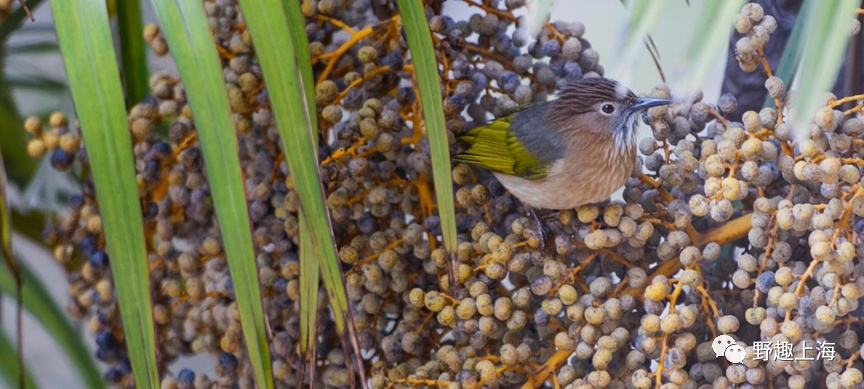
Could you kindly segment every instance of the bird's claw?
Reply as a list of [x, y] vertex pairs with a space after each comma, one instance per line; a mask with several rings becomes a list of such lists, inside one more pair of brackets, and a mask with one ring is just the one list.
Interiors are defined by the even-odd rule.
[[538, 216], [536, 214], [532, 207], [525, 205], [524, 207], [529, 214], [533, 220], [535, 229], [538, 235], [540, 242], [539, 248], [541, 251], [545, 249], [546, 235], [545, 227]]
[[537, 232], [539, 240], [540, 241], [539, 248], [541, 251], [545, 249], [545, 243], [546, 239], [545, 228], [542, 224], [542, 222], [535, 216], [534, 222], [535, 224], [535, 228]]

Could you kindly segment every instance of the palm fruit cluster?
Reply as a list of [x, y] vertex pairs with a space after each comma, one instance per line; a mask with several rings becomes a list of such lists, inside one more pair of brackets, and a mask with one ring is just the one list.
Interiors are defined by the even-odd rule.
[[[700, 93], [679, 96], [660, 85], [649, 95], [676, 99], [673, 105], [649, 109], [644, 118], [654, 135], [639, 142], [640, 158], [620, 200], [541, 214], [548, 241], [543, 250], [533, 221], [489, 173], [461, 164], [453, 166], [459, 237], [456, 285], [448, 277], [449, 258], [437, 240], [441, 230], [432, 195], [429, 147], [423, 133], [412, 64], [392, 2], [302, 0], [314, 65], [324, 186], [370, 387], [377, 388], [505, 388], [521, 386], [647, 388], [811, 387], [849, 388], [862, 385], [860, 296], [864, 293], [864, 266], [861, 254], [864, 207], [861, 104], [842, 112], [836, 107], [861, 98], [829, 98], [808, 129], [809, 138], [795, 141], [784, 117], [788, 95], [781, 80], [771, 76], [766, 85], [777, 106], [731, 118], [736, 98], [724, 94], [716, 104], [703, 101]], [[252, 378], [195, 128], [181, 80], [168, 73], [154, 73], [149, 81], [153, 95], [130, 110], [129, 117], [147, 234], [160, 362], [164, 367], [163, 388], [252, 387]], [[222, 62], [238, 136], [265, 310], [270, 323], [274, 375], [279, 387], [295, 387], [310, 380], [299, 376], [298, 199], [287, 183], [288, 174], [253, 44], [234, 0], [204, 2]], [[427, 1], [427, 11], [442, 74], [447, 129], [455, 135], [530, 102], [546, 100], [567, 80], [604, 75], [581, 23], [559, 21], [546, 25], [532, 42], [514, 32], [521, 0], [450, 0], [466, 2], [476, 14], [459, 21], [442, 12], [445, 1]], [[35, 157], [47, 153], [58, 170], [81, 165], [82, 193], [70, 199], [71, 212], [59, 215], [45, 234], [68, 273], [72, 297], [67, 309], [96, 333], [97, 357], [110, 366], [105, 379], [118, 386], [132, 385], [94, 188], [87, 174], [87, 156], [74, 125], [58, 112], [46, 126], [34, 118], [24, 124], [33, 137], [28, 149]], [[734, 23], [740, 36], [737, 54], [743, 70], [771, 72], [760, 51], [777, 24], [758, 5], [748, 4]], [[322, 294], [319, 309], [318, 386], [345, 387], [353, 380]], [[754, 342], [790, 342], [800, 358], [802, 340], [836, 344], [836, 359], [755, 361]], [[724, 333], [743, 343], [749, 359], [734, 365], [713, 353], [711, 341]], [[215, 375], [170, 367], [179, 356], [204, 353], [215, 356]], [[147, 26], [145, 36], [157, 54], [170, 52], [157, 27]]]

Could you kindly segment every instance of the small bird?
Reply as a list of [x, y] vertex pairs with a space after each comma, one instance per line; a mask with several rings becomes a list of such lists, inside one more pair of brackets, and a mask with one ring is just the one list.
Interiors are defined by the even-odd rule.
[[563, 210], [603, 201], [623, 185], [632, 172], [636, 157], [636, 135], [638, 114], [652, 107], [670, 104], [671, 100], [638, 97], [624, 85], [608, 78], [595, 77], [577, 80], [569, 83], [561, 89], [556, 100], [527, 105], [516, 112], [465, 132], [457, 138], [469, 147], [454, 159], [491, 170], [502, 185], [521, 202], [532, 217], [543, 242], [543, 231], [533, 208]]

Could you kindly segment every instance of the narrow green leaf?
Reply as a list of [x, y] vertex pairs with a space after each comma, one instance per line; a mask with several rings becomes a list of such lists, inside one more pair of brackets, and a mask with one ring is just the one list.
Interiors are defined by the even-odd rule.
[[354, 351], [355, 363], [364, 382], [365, 377], [356, 336], [329, 216], [325, 204], [318, 163], [317, 138], [317, 117], [309, 88], [313, 88], [312, 81], [311, 59], [306, 39], [305, 24], [297, 2], [285, 3], [286, 12], [272, 12], [282, 7], [280, 0], [239, 0], [262, 68], [275, 118], [278, 126], [285, 156], [291, 171], [291, 178], [298, 193], [302, 210], [301, 215], [309, 229], [304, 231], [312, 235], [310, 243], [314, 244], [313, 251], [320, 267], [333, 311], [335, 324], [339, 333], [350, 338]]
[[7, 45], [5, 52], [6, 55], [35, 54], [40, 54], [60, 51], [59, 50], [59, 46], [56, 42], [49, 41], [45, 42], [31, 42]]
[[[24, 24], [14, 31], [16, 35], [31, 35], [49, 33], [57, 33], [53, 22], [47, 21], [38, 21], [31, 23]], [[43, 0], [39, 0], [40, 2]]]
[[117, 1], [117, 22], [119, 33], [120, 58], [122, 65], [122, 73], [125, 86], [127, 103], [130, 107], [136, 104], [149, 94], [149, 75], [147, 67], [147, 55], [143, 33], [143, 27], [141, 7], [140, 1], [134, 0]]
[[[22, 186], [26, 185], [36, 170], [36, 160], [28, 155], [26, 146], [25, 131], [15, 130], [21, 127], [21, 118], [12, 95], [11, 89], [5, 77], [5, 72], [0, 72], [0, 128], [4, 129], [3, 134], [0, 138], [0, 152], [2, 152], [2, 158], [8, 168], [7, 173], [10, 180]], [[2, 57], [0, 59], [0, 69], [4, 65]]]
[[[18, 387], [19, 362], [16, 356], [16, 352], [14, 344], [0, 328], [0, 377], [11, 387]], [[34, 389], [39, 387], [30, 370], [25, 365], [24, 370], [24, 384], [26, 388]]]
[[[43, 325], [47, 332], [51, 334], [65, 352], [68, 358], [74, 365], [87, 388], [104, 388], [105, 384], [92, 356], [78, 330], [70, 323], [64, 310], [55, 303], [44, 284], [32, 273], [23, 261], [17, 261], [21, 271], [23, 282], [23, 307], [27, 311]], [[0, 290], [7, 294], [15, 294], [15, 281], [9, 272], [0, 272]]]
[[[301, 231], [310, 231], [305, 216], [301, 215], [299, 223], [301, 232], [300, 239], [300, 287], [301, 293], [300, 309], [301, 313], [300, 324], [300, 352], [310, 360], [314, 356], [317, 322], [318, 291], [320, 279], [320, 268], [317, 262], [318, 255], [312, 235]], [[306, 99], [310, 112], [315, 110], [314, 75], [310, 66], [300, 66], [299, 68], [305, 89]], [[307, 36], [297, 28], [289, 34], [294, 46], [298, 58], [307, 59], [311, 57]], [[283, 0], [283, 5], [289, 24], [301, 26], [305, 25], [305, 19], [297, 2], [292, 0]], [[317, 129], [317, 115], [310, 118], [312, 127]], [[318, 136], [313, 136], [314, 149], [318, 151]], [[310, 367], [314, 369], [314, 361], [310, 361]]]
[[[288, 32], [292, 41], [296, 55], [299, 60], [305, 60], [311, 63], [311, 53], [308, 38], [304, 30], [301, 26], [305, 25], [305, 18], [302, 13], [300, 6], [295, 0], [282, 0], [290, 30]], [[304, 91], [306, 95], [306, 102], [309, 108], [310, 112], [315, 112], [315, 84], [314, 73], [311, 66], [300, 61], [298, 68], [303, 81]], [[313, 128], [318, 128], [317, 115], [310, 115], [310, 123]], [[316, 152], [318, 149], [318, 136], [312, 136], [313, 142]]]
[[223, 241], [225, 253], [233, 283], [246, 345], [257, 384], [261, 387], [270, 388], [274, 386], [266, 326], [244, 186], [238, 152], [238, 144], [219, 58], [202, 3], [196, 0], [152, 0], [186, 90], [203, 152], [205, 166]]
[[701, 14], [696, 24], [700, 31], [698, 38], [691, 39], [684, 61], [680, 69], [684, 77], [683, 88], [690, 90], [701, 87], [703, 83], [717, 62], [718, 57], [724, 53], [733, 27], [734, 15], [739, 12], [745, 1], [741, 0], [728, 0], [726, 1], [709, 1], [703, 2]]
[[11, 294], [15, 297], [16, 312], [15, 319], [16, 341], [17, 348], [16, 353], [16, 358], [20, 368], [17, 373], [17, 383], [19, 387], [25, 385], [23, 350], [23, 335], [22, 313], [23, 303], [22, 280], [19, 265], [12, 253], [12, 231], [11, 218], [7, 188], [7, 181], [5, 169], [2, 159], [2, 155], [0, 155], [0, 253], [6, 266], [5, 269], [0, 269], [0, 274], [6, 274], [12, 279], [13, 289]]
[[[318, 292], [320, 276], [320, 268], [317, 262], [317, 254], [314, 241], [311, 234], [300, 232], [300, 309], [301, 313], [300, 322], [300, 352], [310, 360], [313, 356], [316, 341], [317, 309], [319, 296]], [[302, 231], [309, 231], [305, 216], [301, 215], [300, 227]], [[310, 361], [310, 367], [314, 368], [314, 361]]]
[[529, 37], [535, 37], [539, 32], [547, 21], [549, 17], [556, 0], [533, 0], [526, 4], [528, 10], [527, 21], [527, 33]]
[[824, 103], [825, 92], [829, 91], [835, 81], [847, 49], [852, 20], [856, 15], [855, 11], [860, 4], [858, 0], [840, 0], [829, 2], [823, 2], [808, 14], [799, 17], [806, 17], [804, 37], [806, 36], [802, 56], [800, 71], [803, 76], [799, 78], [793, 110], [792, 121], [796, 139], [806, 139], [808, 131], [808, 123], [816, 112]]
[[611, 74], [629, 75], [633, 74], [637, 60], [642, 49], [645, 45], [645, 41], [649, 31], [657, 22], [666, 1], [624, 1], [623, 3], [628, 10], [629, 18], [627, 34], [616, 62], [616, 70]]
[[455, 251], [457, 245], [455, 217], [455, 210], [451, 171], [451, 163], [446, 125], [444, 117], [438, 66], [425, 12], [423, 2], [418, 0], [399, 0], [398, 4], [403, 18], [405, 31], [414, 65], [430, 145], [434, 184], [442, 230], [442, 236], [445, 249], [452, 255]]
[[[20, 25], [27, 17], [27, 15], [23, 7], [19, 6], [13, 13], [0, 24], [0, 42], [4, 42], [10, 34], [18, 29]], [[41, 4], [43, 0], [27, 0], [25, 3], [28, 8], [32, 11], [39, 5]]]
[[46, 216], [44, 213], [34, 210], [30, 210], [24, 213], [17, 211], [13, 209], [11, 213], [12, 219], [12, 225], [16, 226], [15, 230], [23, 236], [36, 241], [42, 239], [42, 234], [46, 220]]
[[65, 83], [47, 78], [11, 77], [7, 80], [7, 84], [11, 87], [56, 93], [63, 92], [67, 89], [67, 85]]
[[137, 188], [131, 138], [112, 38], [104, 0], [52, 0], [51, 4], [65, 66], [89, 158], [99, 206], [102, 215], [105, 237], [130, 359], [137, 388], [156, 388], [160, 386], [150, 291], [149, 270], [144, 236], [142, 215]]
[[[803, 39], [806, 19], [803, 15], [809, 15], [814, 4], [814, 0], [804, 0], [790, 34], [781, 56], [777, 67], [774, 74], [783, 81], [786, 86], [791, 86], [801, 60], [805, 39]], [[768, 94], [766, 89], [764, 107], [775, 107], [774, 99]]]
[[16, 271], [16, 267], [12, 255], [11, 240], [12, 234], [11, 215], [9, 205], [9, 200], [7, 192], [7, 187], [8, 183], [5, 168], [2, 157], [2, 153], [0, 153], [0, 253], [7, 264], [10, 272]]

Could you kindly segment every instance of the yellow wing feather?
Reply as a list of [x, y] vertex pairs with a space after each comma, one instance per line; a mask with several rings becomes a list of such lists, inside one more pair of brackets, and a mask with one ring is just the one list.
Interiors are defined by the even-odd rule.
[[480, 166], [493, 171], [529, 179], [539, 179], [544, 177], [549, 164], [541, 160], [525, 149], [515, 133], [510, 130], [510, 125], [516, 113], [497, 119], [486, 125], [476, 127], [459, 136], [459, 140], [469, 145], [468, 149], [454, 158], [459, 161]]

